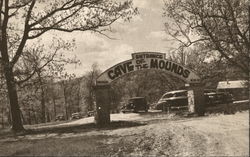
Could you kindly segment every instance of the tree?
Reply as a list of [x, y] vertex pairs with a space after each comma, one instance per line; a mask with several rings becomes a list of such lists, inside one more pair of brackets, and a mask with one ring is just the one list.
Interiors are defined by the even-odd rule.
[[249, 68], [248, 64], [250, 60], [247, 49], [248, 50], [250, 46], [249, 36], [248, 21], [247, 19], [248, 15], [247, 8], [248, 4], [248, 0], [240, 0], [238, 1], [232, 0], [172, 0], [170, 1], [165, 1], [164, 11], [164, 15], [168, 17], [168, 21], [165, 25], [167, 34], [169, 35], [181, 43], [180, 46], [183, 47], [188, 47], [194, 44], [203, 44], [205, 48], [214, 54], [218, 52], [221, 56], [234, 66], [241, 70], [247, 76], [249, 72]]
[[[47, 96], [50, 89], [51, 81], [54, 77], [59, 77], [59, 75], [65, 71], [65, 64], [77, 64], [81, 62], [73, 58], [66, 58], [59, 50], [63, 49], [64, 50], [70, 50], [75, 45], [61, 40], [57, 40], [48, 47], [53, 50], [46, 49], [42, 44], [42, 46], [38, 45], [34, 46], [36, 48], [33, 48], [21, 56], [20, 60], [21, 60], [20, 64], [17, 64], [18, 69], [14, 70], [19, 73], [19, 81], [17, 81], [19, 87], [23, 85], [24, 86], [31, 83], [34, 88], [36, 88], [36, 93], [39, 94], [36, 98], [40, 101], [41, 111], [41, 122], [44, 123], [50, 119], [49, 117], [50, 113], [45, 111], [48, 111], [48, 107], [46, 107], [46, 103], [49, 102], [49, 97]], [[25, 79], [21, 79], [21, 74], [25, 75]], [[51, 51], [54, 51], [51, 53], [47, 53]], [[29, 81], [28, 84], [24, 82]], [[46, 54], [44, 52], [48, 52], [46, 53]]]
[[59, 83], [61, 87], [63, 95], [64, 101], [64, 106], [66, 119], [69, 119], [71, 112], [71, 102], [72, 104], [71, 96], [72, 90], [73, 92], [74, 85], [73, 78], [74, 80], [76, 76], [74, 74], [70, 74], [66, 73], [61, 77], [63, 77], [65, 78], [61, 81]]
[[60, 104], [57, 104], [57, 100], [61, 99], [60, 98], [60, 96], [59, 92], [60, 94], [59, 87], [60, 85], [53, 80], [55, 79], [52, 79], [49, 83], [48, 85], [47, 94], [50, 104], [48, 104], [52, 107], [53, 113], [53, 114], [51, 113], [52, 116], [54, 120], [56, 119], [58, 111], [57, 112], [57, 107], [60, 107]]
[[103, 31], [109, 30], [110, 25], [119, 19], [129, 20], [131, 16], [137, 13], [137, 10], [132, 7], [132, 1], [126, 1], [123, 3], [117, 3], [110, 0], [56, 0], [50, 1], [48, 5], [45, 5], [45, 0], [0, 0], [0, 29], [1, 27], [0, 36], [0, 51], [1, 53], [3, 70], [6, 81], [10, 103], [12, 119], [12, 129], [15, 131], [20, 131], [24, 130], [21, 120], [19, 105], [13, 70], [20, 57], [28, 47], [28, 41], [39, 37], [49, 31], [61, 31], [65, 32], [82, 31], [91, 31], [103, 34]]
[[94, 88], [95, 82], [97, 78], [101, 73], [100, 68], [99, 70], [98, 65], [99, 64], [95, 63], [93, 64], [92, 65], [91, 70], [88, 72], [83, 76], [84, 86], [84, 97], [83, 95], [85, 102], [86, 102], [88, 107], [87, 108], [88, 111], [90, 111], [94, 110]]

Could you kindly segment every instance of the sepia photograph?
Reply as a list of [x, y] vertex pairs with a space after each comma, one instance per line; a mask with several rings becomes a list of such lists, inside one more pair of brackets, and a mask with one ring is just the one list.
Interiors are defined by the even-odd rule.
[[0, 157], [24, 156], [43, 157], [150, 157], [166, 156], [187, 157], [224, 157], [228, 156], [239, 157], [249, 157], [250, 59], [250, 0], [244, 0], [0, 0]]

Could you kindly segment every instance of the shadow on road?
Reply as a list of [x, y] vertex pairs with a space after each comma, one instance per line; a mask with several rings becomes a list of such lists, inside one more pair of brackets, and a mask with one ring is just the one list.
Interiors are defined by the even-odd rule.
[[[74, 133], [74, 134], [87, 132], [91, 131], [108, 130], [112, 130], [122, 128], [126, 128], [139, 126], [146, 125], [146, 123], [141, 122], [123, 121], [115, 121], [113, 122], [112, 122], [108, 125], [100, 127], [98, 127], [95, 123], [91, 123], [79, 125], [71, 126], [73, 125], [65, 126], [51, 126], [40, 128], [34, 128], [26, 129], [26, 131], [21, 134], [16, 135], [14, 134], [8, 134], [7, 138], [8, 137], [15, 136], [19, 136], [19, 135], [23, 136], [26, 135], [45, 134], [49, 134], [54, 133], [58, 134], [69, 133]], [[3, 137], [2, 138], [6, 137], [6, 135], [2, 134]]]

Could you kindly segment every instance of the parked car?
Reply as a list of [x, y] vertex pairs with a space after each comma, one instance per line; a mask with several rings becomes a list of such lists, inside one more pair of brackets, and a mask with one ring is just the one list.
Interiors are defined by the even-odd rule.
[[231, 94], [226, 92], [212, 92], [210, 93], [204, 93], [206, 105], [208, 106], [212, 106], [218, 104], [232, 103], [233, 102], [233, 98]]
[[187, 108], [188, 105], [187, 90], [175, 90], [177, 91], [173, 91], [165, 93], [159, 100], [157, 103], [157, 105], [156, 109], [163, 110], [163, 111], [168, 109], [166, 108], [173, 109], [183, 109]]
[[88, 117], [94, 116], [94, 113], [96, 112], [92, 111], [88, 111], [87, 114]]
[[78, 119], [82, 118], [81, 114], [78, 112], [74, 113], [72, 113], [71, 118], [72, 119]]
[[215, 89], [204, 89], [204, 94], [209, 93], [216, 93], [218, 91]]
[[[167, 108], [172, 109], [184, 109], [188, 107], [188, 103], [187, 90], [175, 90], [177, 91], [173, 91], [165, 93], [158, 101], [156, 109], [162, 110], [166, 110]], [[204, 94], [205, 100], [206, 105], [209, 106], [219, 104], [234, 102], [231, 94], [224, 92], [217, 92], [214, 90], [205, 90]]]
[[128, 103], [123, 106], [121, 110], [123, 113], [128, 112], [136, 112], [143, 111], [148, 112], [149, 106], [147, 103], [146, 99], [144, 98], [146, 97], [132, 97], [134, 98], [130, 98], [128, 101]]
[[58, 115], [55, 120], [56, 121], [64, 121], [65, 119], [64, 115]]

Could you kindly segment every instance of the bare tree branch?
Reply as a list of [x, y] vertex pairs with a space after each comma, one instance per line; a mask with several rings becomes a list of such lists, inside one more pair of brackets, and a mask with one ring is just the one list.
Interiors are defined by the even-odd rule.
[[246, 68], [240, 64], [241, 63], [235, 61], [226, 54], [221, 47], [220, 43], [216, 41], [216, 40], [205, 24], [203, 24], [203, 26], [208, 34], [215, 45], [217, 50], [221, 53], [221, 55], [231, 62], [232, 63], [236, 65], [234, 66], [236, 66], [243, 70], [244, 71], [246, 71], [247, 70], [248, 72], [248, 69], [244, 69]]
[[26, 6], [34, 0], [27, 0], [23, 3], [18, 3], [20, 4], [16, 3], [12, 5], [8, 7], [10, 8], [8, 9], [18, 9]]
[[248, 41], [247, 37], [242, 33], [238, 26], [238, 23], [235, 16], [233, 7], [232, 6], [230, 1], [229, 0], [225, 0], [228, 6], [229, 6], [229, 10], [233, 21], [234, 23], [234, 25], [238, 33], [242, 38], [244, 41], [246, 45], [248, 45], [249, 48], [250, 46], [250, 41]]
[[[88, 2], [90, 3], [85, 3], [85, 1], [81, 1], [77, 2], [75, 0], [71, 0], [65, 3], [60, 7], [53, 10], [49, 13], [39, 19], [34, 22], [35, 23], [30, 24], [30, 27], [33, 27], [37, 25], [38, 24], [42, 23], [42, 22], [50, 17], [51, 17], [55, 14], [61, 11], [64, 11], [69, 10], [78, 6], [84, 7], [85, 6], [87, 7], [92, 3]], [[92, 2], [93, 4], [98, 1], [100, 0], [97, 0]], [[71, 2], [72, 4], [70, 6], [66, 7], [66, 6], [70, 4]], [[74, 3], [72, 3], [73, 1]]]
[[36, 2], [36, 0], [32, 0], [32, 3], [31, 3], [29, 8], [27, 14], [25, 21], [24, 31], [23, 36], [21, 40], [20, 45], [19, 45], [15, 55], [14, 56], [11, 62], [11, 66], [13, 67], [14, 65], [18, 60], [22, 53], [24, 47], [28, 38], [28, 34], [30, 30], [29, 22], [33, 8]]
[[172, 37], [176, 40], [181, 43], [180, 47], [184, 47], [189, 46], [195, 43], [193, 40], [192, 42], [190, 36], [187, 32], [192, 28], [192, 32], [200, 36], [199, 39], [207, 39], [196, 42], [202, 42], [209, 47], [206, 47], [211, 50], [216, 50], [227, 60], [238, 68], [242, 70], [245, 74], [248, 74], [248, 63], [249, 57], [245, 51], [250, 47], [250, 42], [247, 37], [247, 32], [249, 32], [245, 18], [247, 14], [245, 7], [247, 5], [247, 1], [244, 0], [240, 2], [236, 1], [227, 0], [219, 1], [213, 1], [205, 0], [201, 1], [195, 0], [175, 0], [177, 1], [165, 2], [165, 12], [164, 14], [175, 21], [169, 21], [175, 24], [173, 25], [166, 25], [166, 32]]
[[[89, 26], [87, 25], [80, 28], [73, 28], [69, 29], [69, 28], [56, 27], [57, 24], [54, 25], [49, 27], [43, 27], [35, 28], [31, 28], [31, 31], [42, 31], [40, 32], [35, 35], [29, 36], [28, 39], [32, 39], [36, 38], [40, 36], [46, 32], [50, 30], [53, 30], [67, 32], [81, 31], [85, 31], [89, 30], [95, 32], [96, 32], [105, 36], [108, 37], [107, 35], [106, 35], [100, 31], [96, 30], [100, 27], [103, 27], [111, 25], [113, 23], [121, 17], [119, 17], [115, 19], [110, 21], [111, 22], [105, 23], [101, 23], [103, 22], [99, 21], [100, 22], [93, 25]], [[65, 20], [63, 19], [60, 23]], [[111, 40], [112, 38], [109, 37]]]
[[37, 74], [37, 71], [40, 71], [50, 63], [53, 61], [55, 56], [56, 56], [57, 52], [59, 49], [56, 49], [55, 51], [49, 60], [46, 60], [48, 61], [41, 66], [39, 67], [34, 67], [34, 68], [33, 72], [29, 74], [30, 75], [25, 78], [25, 79], [17, 81], [16, 82], [19, 86], [23, 83], [27, 81], [32, 77], [33, 77], [36, 72]]

